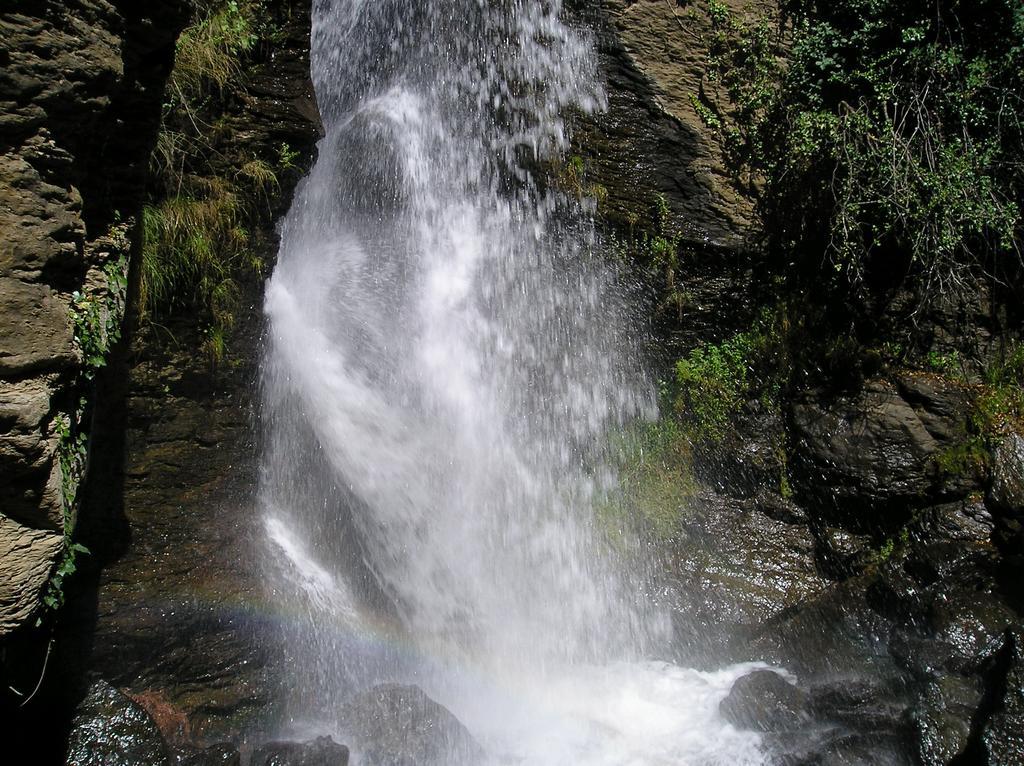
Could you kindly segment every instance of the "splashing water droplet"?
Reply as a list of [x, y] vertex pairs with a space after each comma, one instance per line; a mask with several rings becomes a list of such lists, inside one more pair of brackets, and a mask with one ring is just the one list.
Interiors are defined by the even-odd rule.
[[537, 182], [537, 171], [567, 148], [566, 112], [599, 110], [604, 105], [591, 38], [564, 22], [558, 0], [423, 0], [316, 0], [313, 43], [314, 77], [327, 129], [316, 162], [283, 226], [279, 261], [267, 291], [268, 338], [262, 377], [266, 437], [261, 492], [273, 591], [299, 614], [287, 640], [293, 718], [327, 722], [351, 692], [383, 680], [413, 681], [450, 708], [494, 756], [555, 764], [759, 763], [758, 740], [721, 722], [716, 706], [742, 668], [708, 675], [646, 660], [665, 646], [667, 622], [645, 598], [641, 575], [600, 539], [594, 521], [594, 499], [611, 472], [603, 445], [610, 429], [653, 411], [653, 389], [643, 376], [628, 300], [601, 252], [592, 222], [577, 207]]

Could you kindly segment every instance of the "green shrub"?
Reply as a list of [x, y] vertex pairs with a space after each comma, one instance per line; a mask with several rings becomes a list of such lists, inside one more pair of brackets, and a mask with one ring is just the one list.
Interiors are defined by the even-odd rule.
[[[705, 97], [706, 122], [720, 137], [734, 168], [761, 180], [759, 206], [771, 249], [781, 269], [795, 264], [823, 284], [864, 293], [880, 290], [872, 272], [897, 281], [911, 277], [920, 304], [957, 298], [984, 273], [1001, 272], [1020, 257], [1021, 200], [1024, 183], [1021, 118], [1024, 114], [1024, 8], [1018, 0], [970, 0], [936, 5], [925, 0], [792, 0], [783, 4], [788, 27], [768, 18], [738, 23], [715, 1], [707, 9], [714, 30], [708, 79], [719, 87], [720, 101]], [[832, 265], [831, 274], [820, 269], [823, 254]]]
[[763, 311], [749, 330], [735, 335], [719, 344], [702, 344], [676, 363], [674, 384], [673, 409], [688, 427], [691, 437], [697, 441], [720, 442], [729, 431], [733, 421], [746, 401], [756, 397], [766, 407], [777, 408], [779, 392], [787, 382], [792, 366], [788, 349], [789, 339], [784, 307]]
[[750, 362], [753, 340], [751, 335], [742, 333], [718, 345], [705, 345], [693, 350], [688, 357], [677, 362], [675, 373], [680, 393], [676, 401], [676, 411], [695, 424], [697, 432], [703, 438], [719, 440], [725, 435], [734, 417], [746, 399], [749, 388]]

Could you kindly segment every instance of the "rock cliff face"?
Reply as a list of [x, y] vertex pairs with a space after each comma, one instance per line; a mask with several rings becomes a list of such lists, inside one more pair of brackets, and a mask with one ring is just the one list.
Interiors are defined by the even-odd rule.
[[65, 537], [74, 525], [75, 491], [84, 463], [82, 434], [88, 431], [90, 387], [87, 372], [101, 364], [118, 333], [124, 306], [124, 286], [149, 155], [155, 140], [164, 82], [172, 62], [174, 42], [186, 19], [184, 2], [135, 3], [88, 0], [53, 2], [42, 0], [0, 12], [0, 271], [0, 525], [0, 639], [22, 625], [37, 611], [46, 583], [65, 548]]
[[[173, 340], [156, 327], [119, 338], [141, 255], [140, 215], [176, 40], [195, 12], [188, 0], [145, 3], [83, 0], [79, 2], [26, 2], [0, 15], [0, 107], [0, 231], [0, 476], [0, 640], [4, 640], [4, 677], [15, 689], [31, 691], [46, 663], [47, 672], [34, 704], [12, 720], [59, 729], [94, 676], [102, 676], [132, 691], [160, 723], [194, 713], [197, 737], [206, 733], [203, 721], [229, 718], [267, 701], [258, 646], [244, 615], [254, 602], [254, 555], [246, 545], [255, 453], [252, 408], [261, 324], [262, 280], [255, 274], [240, 284], [240, 319], [230, 340], [230, 362], [215, 370], [201, 353], [200, 319], [189, 314], [171, 317]], [[270, 264], [276, 249], [274, 223], [290, 203], [292, 191], [311, 160], [320, 125], [309, 76], [310, 3], [285, 0], [263, 3], [264, 19], [275, 39], [251, 55], [242, 87], [227, 91], [216, 153], [228, 176], [256, 154], [275, 156], [287, 145], [288, 163], [261, 202], [260, 231], [251, 232]], [[49, 657], [47, 636], [32, 627], [52, 571], [60, 575], [71, 528], [91, 552], [76, 563], [87, 572], [63, 610]], [[64, 746], [57, 735], [39, 747], [40, 762], [58, 762]]]
[[[1020, 758], [1020, 718], [1021, 536], [1020, 437], [1011, 433], [994, 451], [989, 472], [950, 459], [965, 442], [975, 390], [955, 377], [896, 369], [880, 371], [845, 389], [809, 384], [798, 386], [773, 409], [747, 401], [724, 443], [695, 449], [695, 493], [663, 551], [666, 590], [673, 595], [679, 659], [686, 663], [762, 660], [785, 666], [800, 678], [792, 720], [779, 720], [774, 709], [744, 719], [741, 724], [763, 732], [773, 753], [788, 763], [1016, 763]], [[677, 288], [689, 296], [670, 332], [672, 351], [684, 353], [699, 343], [719, 343], [750, 321], [760, 290], [750, 277], [758, 257], [756, 217], [751, 197], [731, 181], [716, 147], [693, 109], [691, 97], [703, 94], [708, 27], [696, 4], [662, 0], [607, 0], [577, 10], [597, 30], [610, 103], [607, 114], [582, 121], [575, 150], [586, 159], [591, 182], [607, 188], [609, 198], [598, 207], [613, 230], [643, 219], [652, 194], [663, 194], [683, 235]], [[749, 0], [727, 2], [736, 17], [771, 12], [771, 4]], [[740, 683], [731, 705], [746, 706]]]
[[[256, 468], [259, 455], [255, 422], [262, 316], [263, 276], [253, 273], [241, 280], [238, 320], [227, 340], [227, 358], [215, 367], [199, 350], [203, 341], [201, 317], [182, 311], [138, 331], [104, 376], [104, 394], [97, 403], [104, 426], [96, 432], [97, 455], [84, 491], [80, 537], [103, 569], [93, 573], [92, 587], [72, 604], [65, 615], [57, 661], [66, 668], [85, 668], [86, 679], [99, 676], [141, 698], [151, 699], [188, 722], [187, 736], [176, 735], [175, 742], [216, 741], [219, 735], [237, 737], [272, 706], [274, 697], [266, 667], [273, 648], [268, 615], [263, 614], [255, 512]], [[244, 75], [223, 94], [222, 129], [210, 172], [229, 178], [251, 156], [274, 156], [283, 143], [295, 155], [265, 200], [259, 231], [251, 231], [251, 240], [260, 244], [259, 259], [272, 266], [277, 247], [275, 222], [288, 209], [295, 186], [311, 163], [321, 128], [309, 73], [310, 3], [282, 0], [264, 3], [266, 18], [276, 31], [273, 45], [260, 48], [246, 65]]]
[[[603, 215], [617, 225], [646, 217], [653, 193], [664, 194], [687, 247], [742, 250], [755, 232], [752, 198], [728, 174], [720, 146], [701, 121], [691, 99], [702, 93], [707, 62], [707, 37], [711, 27], [706, 13], [692, 13], [689, 4], [663, 0], [605, 0], [601, 3], [573, 3], [575, 13], [596, 32], [607, 86], [608, 110], [594, 121], [584, 121], [577, 138], [581, 152], [590, 160], [593, 174], [609, 192]], [[771, 12], [777, 5], [769, 0], [731, 0], [724, 4], [741, 17]]]
[[[213, 371], [196, 352], [196, 318], [174, 318], [175, 346], [157, 332], [137, 334], [112, 351], [124, 308], [125, 269], [138, 252], [137, 220], [176, 36], [189, 19], [185, 0], [139, 3], [127, 0], [27, 1], [0, 13], [0, 561], [0, 640], [31, 620], [75, 522], [95, 564], [90, 587], [67, 610], [42, 698], [70, 706], [98, 675], [131, 695], [95, 684], [78, 716], [87, 723], [92, 708], [125, 710], [164, 755], [169, 741], [183, 753], [227, 735], [236, 740], [274, 705], [267, 666], [274, 625], [260, 595], [253, 511], [257, 448], [252, 416], [261, 326], [262, 280], [242, 283], [241, 318], [229, 346], [232, 363]], [[664, 588], [673, 602], [680, 662], [715, 666], [730, 660], [764, 660], [786, 666], [800, 677], [796, 691], [763, 674], [740, 685], [725, 714], [765, 734], [774, 752], [794, 763], [1022, 763], [1024, 636], [1020, 584], [1024, 571], [1024, 438], [1012, 434], [995, 448], [990, 472], [949, 469], [945, 462], [968, 428], [971, 388], [932, 374], [900, 372], [875, 375], [852, 391], [807, 385], [776, 411], [746, 402], [729, 443], [695, 455], [695, 496], [664, 551]], [[693, 107], [705, 70], [707, 19], [676, 0], [575, 0], [572, 11], [596, 32], [609, 99], [608, 113], [578, 120], [575, 141], [593, 179], [609, 192], [601, 210], [611, 229], [625, 230], [648, 216], [652, 194], [664, 194], [685, 253], [677, 277], [689, 297], [672, 332], [672, 352], [725, 338], [753, 314], [757, 230], [752, 197], [734, 183]], [[287, 145], [309, 161], [318, 131], [308, 72], [309, 2], [278, 0], [266, 6], [281, 22], [281, 40], [257, 62], [245, 88], [231, 94], [222, 154], [229, 165], [251, 149]], [[286, 209], [303, 162], [272, 198], [265, 222], [268, 262], [274, 256], [273, 220]], [[47, 641], [30, 635], [33, 651], [22, 689], [37, 679]], [[784, 702], [786, 715], [742, 699], [750, 690]], [[728, 0], [734, 14], [753, 14], [772, 7], [760, 0]], [[89, 480], [77, 490], [88, 456]]]

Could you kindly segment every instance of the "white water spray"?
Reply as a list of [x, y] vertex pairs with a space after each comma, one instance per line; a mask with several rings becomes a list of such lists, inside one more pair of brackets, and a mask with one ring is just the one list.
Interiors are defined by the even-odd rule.
[[642, 583], [600, 538], [594, 526], [594, 503], [613, 478], [602, 446], [610, 429], [652, 411], [650, 387], [643, 381], [628, 311], [585, 215], [536, 183], [537, 172], [566, 149], [565, 113], [602, 108], [592, 41], [564, 23], [558, 0], [316, 0], [312, 72], [327, 128], [317, 163], [283, 226], [280, 259], [266, 295], [270, 334], [263, 375], [267, 440], [261, 493], [275, 590], [302, 618], [289, 641], [293, 717], [325, 722], [352, 691], [382, 680], [414, 681], [452, 710], [497, 760], [523, 758], [543, 764], [759, 763], [756, 737], [736, 732], [718, 718], [717, 704], [742, 669], [707, 675], [644, 660], [665, 645], [666, 626], [643, 593]]

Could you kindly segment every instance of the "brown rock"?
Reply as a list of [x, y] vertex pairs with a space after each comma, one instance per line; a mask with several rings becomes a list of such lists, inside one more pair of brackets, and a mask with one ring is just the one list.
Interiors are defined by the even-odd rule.
[[63, 533], [26, 527], [0, 514], [0, 636], [10, 632], [29, 619], [37, 607], [41, 592], [48, 579], [52, 565], [63, 548]]
[[44, 285], [28, 284], [12, 279], [0, 279], [0, 349], [0, 377], [9, 379], [41, 371], [61, 370], [78, 362], [67, 305], [56, 296], [52, 290]]
[[63, 485], [80, 477], [62, 477], [54, 422], [59, 416], [76, 432], [80, 399], [90, 399], [91, 385], [73, 335], [69, 297], [78, 290], [99, 300], [104, 312], [104, 265], [130, 253], [125, 236], [107, 236], [114, 228], [123, 233], [139, 213], [148, 160], [159, 124], [163, 86], [173, 56], [173, 42], [191, 10], [185, 0], [160, 0], [147, 4], [92, 0], [41, 0], [0, 10], [0, 476], [0, 563], [5, 591], [0, 601], [0, 639], [28, 617], [61, 549], [65, 522]]

